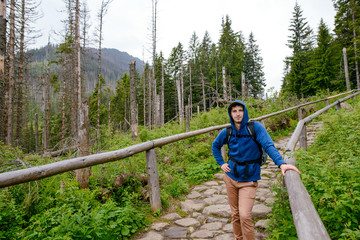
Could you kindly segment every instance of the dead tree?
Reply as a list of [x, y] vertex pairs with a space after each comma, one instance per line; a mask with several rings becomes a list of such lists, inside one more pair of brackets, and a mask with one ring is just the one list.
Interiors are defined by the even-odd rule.
[[[85, 100], [81, 105], [79, 115], [79, 120], [78, 141], [78, 145], [79, 157], [84, 156], [86, 156], [90, 154], [90, 147], [89, 126], [89, 106], [88, 104]], [[80, 188], [88, 188], [89, 186], [89, 178], [91, 174], [91, 167], [86, 167], [88, 168], [84, 168], [76, 170], [75, 169], [76, 176], [76, 180], [78, 181]]]
[[136, 98], [136, 64], [134, 60], [131, 60], [130, 63], [130, 71], [129, 69], [130, 75], [130, 119], [132, 134], [132, 140], [135, 141], [138, 137], [139, 136], [138, 131], [138, 110]]
[[224, 65], [222, 69], [223, 82], [223, 86], [224, 98], [225, 102], [228, 101], [227, 91], [226, 76], [226, 70]]
[[8, 87], [7, 102], [8, 106], [7, 117], [7, 133], [6, 144], [11, 144], [13, 140], [13, 110], [14, 106], [13, 102], [14, 96], [14, 86], [15, 78], [14, 69], [15, 47], [15, 9], [16, 5], [15, 4], [15, 0], [11, 0], [10, 7], [10, 33], [8, 47], [8, 70], [9, 68], [8, 76], [8, 80], [9, 84]]
[[5, 74], [5, 66], [6, 44], [6, 0], [1, 0], [0, 3], [0, 141], [6, 142], [5, 141], [5, 118], [4, 120], [5, 114], [5, 93], [6, 89]]
[[109, 5], [112, 1], [113, 0], [102, 0], [100, 9], [98, 13], [99, 26], [98, 27], [98, 75], [98, 87], [97, 116], [97, 133], [99, 133], [100, 127], [100, 111], [101, 93], [101, 54], [102, 40], [102, 36], [103, 20], [105, 15], [106, 15]]

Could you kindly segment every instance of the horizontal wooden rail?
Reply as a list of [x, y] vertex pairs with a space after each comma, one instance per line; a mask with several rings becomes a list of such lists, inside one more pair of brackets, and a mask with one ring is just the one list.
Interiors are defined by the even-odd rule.
[[[105, 163], [123, 159], [138, 153], [142, 152], [174, 142], [184, 139], [199, 135], [216, 130], [218, 130], [231, 125], [229, 124], [225, 124], [223, 125], [215, 126], [207, 128], [158, 139], [130, 146], [119, 150], [103, 153], [95, 154], [87, 156], [74, 158], [53, 163], [19, 170], [2, 173], [0, 175], [0, 188], [41, 179], [69, 171], [83, 168]], [[289, 111], [311, 104], [341, 96], [353, 92], [351, 91], [323, 99], [289, 108], [278, 112], [251, 119], [258, 121]]]
[[[330, 239], [326, 229], [323, 224], [317, 212], [305, 187], [302, 182], [298, 173], [294, 171], [290, 171], [285, 174], [284, 180], [288, 194], [294, 222], [297, 231], [298, 239], [303, 240], [307, 240]], [[360, 92], [357, 92], [353, 94], [339, 100], [338, 100], [332, 104], [325, 107], [311, 115], [299, 121], [296, 128], [289, 141], [286, 148], [285, 161], [289, 164], [295, 165], [295, 159], [292, 154], [303, 130], [305, 124], [309, 122], [332, 107], [337, 106], [341, 103], [359, 94]]]
[[348, 96], [338, 100], [331, 104], [325, 107], [311, 115], [299, 121], [296, 128], [289, 141], [286, 148], [287, 151], [293, 151], [297, 142], [298, 141], [302, 130], [305, 124], [310, 121], [317, 117], [321, 114], [325, 112], [331, 108], [335, 106], [336, 106], [342, 102], [346, 101], [351, 98], [355, 97], [356, 95], [360, 94], [360, 92], [357, 92]]
[[277, 115], [293, 110], [306, 106], [320, 102], [325, 101], [345, 95], [346, 95], [358, 90], [353, 90], [351, 91], [350, 91], [343, 93], [332, 96], [322, 99], [314, 101], [307, 103], [301, 104], [287, 109], [276, 112], [262, 116], [252, 119], [255, 121], [260, 121]]
[[231, 124], [224, 124], [226, 125], [221, 125], [175, 135], [145, 142], [130, 146], [119, 150], [103, 153], [95, 154], [87, 156], [70, 159], [39, 166], [3, 173], [0, 174], [0, 188], [37, 180], [73, 170], [79, 169], [122, 159], [138, 153], [142, 152], [174, 142], [217, 130], [224, 128]]

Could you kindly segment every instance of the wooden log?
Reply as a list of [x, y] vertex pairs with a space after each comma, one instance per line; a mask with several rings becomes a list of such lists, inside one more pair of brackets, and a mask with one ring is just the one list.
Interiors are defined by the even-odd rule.
[[154, 212], [155, 211], [162, 208], [161, 207], [160, 188], [159, 181], [158, 172], [156, 160], [156, 152], [154, 148], [151, 149], [146, 151], [147, 168], [148, 178], [148, 182], [150, 190], [150, 204]]
[[[286, 172], [284, 179], [285, 185], [288, 192], [291, 209], [294, 222], [299, 240], [307, 240], [330, 239], [329, 235], [320, 218], [317, 212], [305, 187], [301, 181], [300, 176], [297, 172], [291, 170]], [[294, 165], [295, 161], [293, 157], [285, 156], [285, 161], [289, 163]]]
[[349, 94], [355, 91], [350, 91], [348, 92], [347, 92], [339, 94], [326, 98], [322, 99], [307, 103], [299, 105], [286, 109], [273, 113], [262, 116], [253, 119], [251, 120], [258, 121], [275, 116], [292, 110], [298, 109], [298, 108], [313, 104], [324, 101], [334, 98], [336, 98], [343, 95]]
[[174, 142], [209, 132], [225, 128], [231, 124], [226, 124], [224, 125], [216, 126], [198, 130], [180, 134], [133, 145], [119, 150], [103, 153], [96, 154], [92, 155], [65, 160], [35, 167], [10, 172], [0, 173], [0, 188], [32, 181], [37, 180], [77, 169], [83, 168], [114, 161], [129, 157], [135, 154], [149, 150], [152, 148], [159, 147]]

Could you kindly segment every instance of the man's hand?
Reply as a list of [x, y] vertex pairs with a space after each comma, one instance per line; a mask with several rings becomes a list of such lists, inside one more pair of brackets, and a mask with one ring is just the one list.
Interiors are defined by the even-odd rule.
[[282, 173], [283, 177], [284, 176], [286, 171], [288, 170], [292, 170], [298, 172], [300, 175], [300, 171], [294, 166], [289, 164], [283, 164], [280, 166]]
[[221, 169], [225, 172], [230, 172], [231, 170], [229, 167], [228, 163], [224, 163], [221, 167]]

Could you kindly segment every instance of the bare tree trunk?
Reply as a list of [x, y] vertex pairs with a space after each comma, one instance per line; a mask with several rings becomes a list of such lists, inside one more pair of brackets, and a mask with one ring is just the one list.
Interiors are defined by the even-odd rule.
[[[45, 127], [46, 135], [46, 142], [44, 146], [46, 147], [45, 150], [47, 151], [50, 147], [50, 58], [48, 55], [48, 58], [47, 75], [46, 78], [47, 78], [46, 85], [46, 105], [45, 109], [46, 121], [46, 129]], [[48, 50], [49, 52], [50, 46], [50, 41], [49, 39]]]
[[179, 116], [179, 120], [181, 126], [183, 122], [183, 117], [181, 113], [181, 86], [180, 81], [177, 77], [176, 79], [176, 84], [177, 94], [178, 100]]
[[149, 68], [147, 75], [148, 85], [148, 124], [150, 129], [151, 129], [152, 121], [152, 107], [153, 109], [152, 104], [152, 88], [151, 73]]
[[47, 101], [46, 96], [47, 96], [46, 77], [44, 76], [42, 76], [42, 104], [43, 122], [42, 140], [42, 152], [47, 152], [48, 148], [47, 143], [47, 134], [46, 128], [47, 130], [47, 124], [46, 105]]
[[8, 46], [9, 46], [8, 50], [9, 62], [8, 61], [9, 67], [9, 71], [8, 76], [9, 80], [8, 99], [8, 106], [7, 117], [8, 121], [7, 128], [7, 135], [6, 144], [11, 144], [13, 140], [13, 100], [14, 96], [13, 95], [15, 78], [14, 73], [14, 65], [15, 49], [14, 51], [15, 45], [15, 0], [11, 0], [10, 17], [10, 33], [9, 42]]
[[228, 88], [229, 90], [228, 99], [231, 103], [232, 99], [232, 82], [230, 77], [228, 83], [229, 84]]
[[[181, 94], [180, 92], [181, 100], [180, 98], [181, 102], [179, 104], [180, 108], [178, 109], [180, 109], [180, 113], [179, 113], [181, 117], [181, 118], [183, 122], [185, 118], [184, 115], [184, 87], [183, 66], [181, 62], [181, 67], [180, 84], [180, 88]], [[182, 122], [181, 124], [183, 124]]]
[[358, 59], [357, 46], [357, 42], [356, 27], [355, 15], [354, 4], [354, 0], [351, 1], [352, 9], [352, 13], [353, 31], [354, 46], [355, 62], [356, 77], [357, 83], [357, 88], [360, 89], [360, 81], [359, 72]]
[[164, 66], [162, 63], [162, 71], [161, 88], [161, 98], [160, 103], [161, 101], [160, 105], [161, 109], [160, 107], [161, 117], [161, 125], [164, 125], [165, 121], [164, 114]]
[[28, 114], [29, 110], [28, 105], [29, 100], [28, 99], [28, 83], [29, 75], [28, 70], [25, 70], [24, 85], [25, 85], [24, 98], [24, 105], [25, 103], [24, 110], [25, 115], [24, 117], [25, 135], [25, 144], [24, 148], [28, 154], [30, 151], [30, 143], [29, 145], [30, 140], [29, 133], [29, 129], [28, 124], [29, 126], [28, 118]]
[[348, 64], [347, 57], [346, 48], [343, 48], [343, 53], [344, 63], [344, 67], [345, 75], [346, 85], [347, 91], [350, 91], [351, 90], [350, 83], [349, 75]]
[[192, 119], [192, 77], [191, 72], [192, 74], [191, 69], [191, 65], [189, 62], [189, 84], [190, 90], [189, 99], [189, 103], [188, 103], [190, 110], [189, 108], [190, 114], [190, 119]]
[[130, 62], [130, 71], [129, 69], [130, 75], [130, 119], [132, 134], [132, 140], [134, 141], [139, 138], [138, 129], [138, 109], [136, 99], [136, 63], [133, 59]]
[[102, 0], [102, 1], [99, 13], [98, 12], [99, 26], [99, 37], [98, 41], [99, 45], [98, 50], [98, 90], [97, 109], [97, 136], [99, 139], [100, 121], [100, 112], [101, 92], [101, 57], [102, 37], [102, 33], [103, 23], [103, 19], [107, 12], [109, 5], [112, 1], [113, 0]]
[[242, 81], [242, 98], [245, 98], [246, 96], [246, 91], [245, 78], [245, 74], [243, 71], [241, 75], [242, 79], [241, 77]]
[[18, 79], [17, 106], [17, 125], [16, 142], [18, 147], [20, 147], [22, 143], [23, 115], [22, 116], [23, 110], [23, 81], [24, 63], [24, 59], [25, 37], [25, 0], [22, 0], [21, 7], [21, 18], [20, 39], [19, 58]]
[[81, 59], [80, 38], [80, 0], [76, 0], [75, 11], [75, 36], [74, 59], [75, 67], [74, 71], [75, 79], [75, 86], [76, 101], [75, 105], [76, 113], [76, 120], [75, 126], [76, 128], [74, 132], [75, 136], [81, 136], [78, 133], [80, 125], [79, 117], [81, 116], [82, 112], [81, 108], [82, 98], [82, 93], [81, 88], [82, 90], [81, 71]]
[[201, 76], [202, 88], [202, 92], [203, 104], [204, 112], [206, 112], [206, 102], [205, 87], [204, 76], [202, 72], [201, 71]]
[[5, 71], [5, 66], [6, 44], [6, 0], [1, 0], [0, 3], [0, 141], [5, 142], [5, 96], [6, 92]]
[[[84, 156], [86, 156], [90, 154], [90, 148], [89, 127], [89, 108], [88, 104], [85, 100], [81, 105], [79, 115], [79, 122], [78, 139], [78, 143], [79, 157]], [[91, 174], [91, 169], [92, 168], [88, 167], [87, 168], [83, 168], [81, 169], [75, 170], [76, 176], [76, 180], [78, 181], [80, 188], [88, 188], [89, 186], [89, 178]]]
[[35, 113], [35, 149], [36, 153], [39, 153], [39, 140], [38, 125], [38, 115], [39, 114]]
[[154, 117], [159, 114], [156, 113], [156, 102], [157, 90], [156, 71], [156, 37], [157, 31], [156, 33], [157, 28], [156, 24], [157, 18], [157, 6], [158, 0], [152, 0], [152, 71], [153, 79], [152, 77], [153, 83], [153, 114], [154, 118], [153, 119], [153, 124], [158, 127], [160, 122], [158, 118]]
[[88, 11], [86, 3], [86, 1], [84, 1], [83, 4], [83, 11], [82, 9], [83, 20], [82, 37], [83, 39], [81, 53], [82, 60], [80, 61], [82, 62], [81, 67], [81, 78], [80, 82], [81, 88], [79, 85], [80, 91], [79, 89], [81, 96], [81, 101], [78, 103], [81, 104], [82, 102], [82, 98], [84, 97], [85, 89], [85, 66], [86, 52], [87, 30], [89, 26], [87, 23], [88, 21]]
[[147, 73], [144, 68], [143, 75], [143, 112], [144, 126], [148, 126], [148, 122], [146, 120], [146, 81]]
[[63, 81], [63, 85], [62, 102], [62, 125], [61, 136], [61, 140], [62, 144], [64, 144], [65, 138], [65, 134], [66, 128], [65, 124], [66, 108], [66, 93], [67, 91], [65, 77]]
[[226, 103], [228, 100], [227, 91], [226, 76], [226, 71], [225, 66], [222, 67], [223, 83], [224, 99]]

